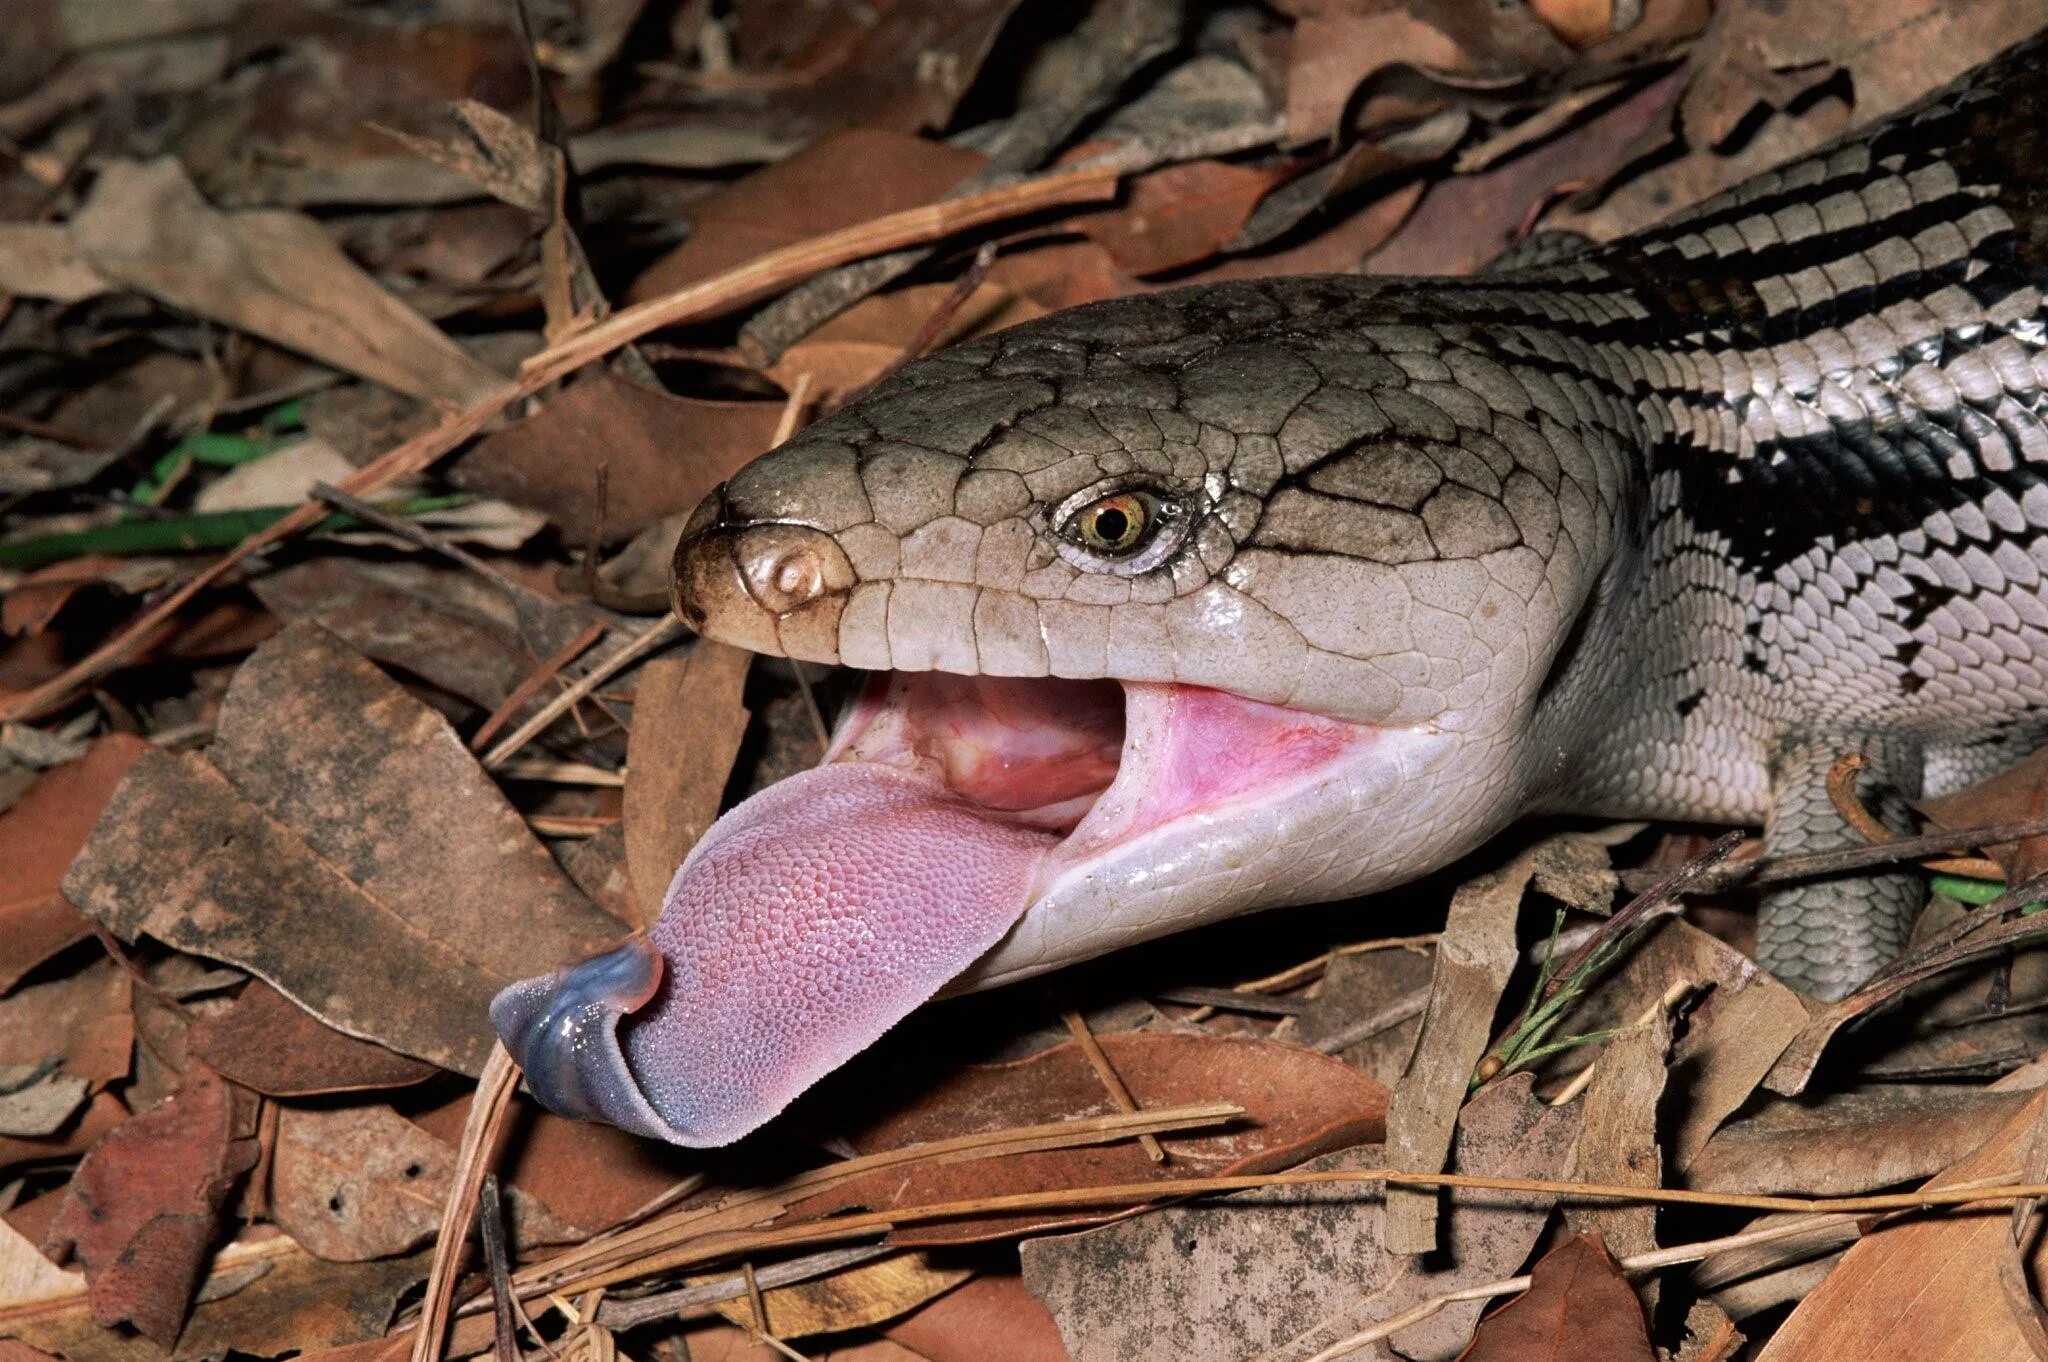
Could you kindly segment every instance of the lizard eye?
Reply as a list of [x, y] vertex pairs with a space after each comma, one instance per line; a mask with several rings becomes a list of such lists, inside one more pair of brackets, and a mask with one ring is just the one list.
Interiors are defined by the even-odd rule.
[[1108, 556], [1123, 556], [1146, 542], [1158, 516], [1156, 499], [1146, 493], [1130, 491], [1107, 496], [1078, 509], [1068, 521], [1068, 531], [1083, 547]]
[[1099, 486], [1072, 495], [1050, 517], [1062, 556], [1084, 570], [1128, 576], [1150, 570], [1171, 557], [1188, 530], [1188, 514], [1182, 499], [1168, 492], [1145, 487], [1103, 488]]

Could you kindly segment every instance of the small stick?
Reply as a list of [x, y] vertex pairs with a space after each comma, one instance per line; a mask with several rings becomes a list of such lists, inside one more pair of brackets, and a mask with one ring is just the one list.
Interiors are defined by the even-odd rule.
[[486, 719], [469, 743], [472, 751], [482, 750], [519, 709], [523, 707], [563, 668], [597, 642], [607, 627], [600, 621], [594, 621], [527, 675]]
[[535, 814], [527, 817], [526, 821], [530, 829], [537, 835], [560, 838], [585, 838], [595, 836], [622, 820], [618, 815], [557, 815]]
[[1194, 1007], [1271, 1016], [1298, 1016], [1308, 1010], [1309, 1000], [1297, 998], [1281, 998], [1237, 990], [1200, 987], [1183, 987], [1153, 991], [1150, 996], [1159, 1001]]
[[679, 620], [671, 616], [638, 634], [551, 700], [482, 759], [486, 768], [498, 767], [573, 705], [622, 670], [678, 638], [685, 628]]
[[581, 786], [617, 788], [624, 785], [626, 773], [583, 763], [545, 759], [513, 759], [501, 764], [497, 773], [506, 779]]
[[[1069, 1010], [1063, 1014], [1068, 1030], [1120, 1110], [1135, 1115], [1140, 1109], [1081, 1015], [1076, 1011]], [[1168, 1157], [1158, 1139], [1150, 1133], [1141, 1133], [1137, 1139], [1153, 1163], [1164, 1164]]]
[[516, 598], [525, 594], [527, 590], [478, 557], [414, 520], [391, 514], [372, 503], [321, 480], [312, 485], [311, 495], [371, 526], [445, 557], [504, 590]]
[[510, 1285], [504, 1218], [498, 1180], [495, 1174], [485, 1174], [480, 1190], [477, 1220], [489, 1278], [495, 1319], [494, 1348], [497, 1362], [521, 1362], [513, 1312], [514, 1297]]

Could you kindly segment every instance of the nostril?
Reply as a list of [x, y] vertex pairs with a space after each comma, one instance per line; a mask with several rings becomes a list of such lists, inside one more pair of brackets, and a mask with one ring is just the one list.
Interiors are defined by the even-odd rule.
[[774, 566], [773, 582], [777, 592], [798, 604], [816, 595], [822, 584], [822, 572], [814, 556], [806, 553], [797, 553], [786, 557]]

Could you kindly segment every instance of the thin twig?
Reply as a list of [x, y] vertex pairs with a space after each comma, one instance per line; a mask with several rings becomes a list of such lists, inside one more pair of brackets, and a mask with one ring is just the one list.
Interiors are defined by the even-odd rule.
[[[622, 1330], [661, 1320], [684, 1317], [748, 1293], [748, 1273], [735, 1273], [712, 1281], [623, 1301], [607, 1301], [601, 1306], [596, 1321], [610, 1328]], [[760, 1288], [773, 1289], [837, 1273], [898, 1251], [885, 1243], [829, 1250], [765, 1267], [752, 1275]]]
[[[1119, 1109], [1128, 1113], [1137, 1113], [1140, 1108], [1082, 1016], [1078, 1012], [1069, 1010], [1062, 1016], [1072, 1037]], [[1156, 1164], [1167, 1163], [1167, 1155], [1157, 1138], [1149, 1133], [1140, 1133], [1138, 1140], [1148, 1157]]]
[[542, 707], [483, 757], [482, 763], [488, 770], [501, 765], [578, 701], [616, 674], [677, 639], [685, 632], [682, 623], [672, 615], [636, 635]]
[[526, 705], [565, 667], [598, 641], [607, 628], [602, 621], [593, 621], [521, 680], [478, 729], [469, 744], [472, 751], [482, 750], [515, 713]]
[[513, 1307], [515, 1298], [510, 1286], [504, 1215], [497, 1176], [486, 1173], [481, 1184], [477, 1218], [490, 1284], [494, 1315], [494, 1351], [497, 1362], [519, 1362], [520, 1353], [515, 1331]]
[[1389, 1006], [1358, 1020], [1315, 1043], [1312, 1048], [1322, 1054], [1336, 1054], [1413, 1019], [1426, 1010], [1430, 993], [1428, 988], [1413, 991]]
[[[1648, 1026], [1660, 1016], [1678, 1005], [1696, 987], [1692, 981], [1681, 979], [1674, 982], [1633, 1020], [1626, 1029], [1632, 1031]], [[1594, 1056], [1551, 1100], [1552, 1107], [1564, 1107], [1582, 1094], [1592, 1081], [1598, 1062], [1598, 1056]]]
[[[1712, 872], [1693, 881], [1680, 892], [1689, 895], [1715, 894], [1741, 887], [1761, 886], [1860, 870], [2048, 834], [2048, 816], [1969, 828], [1942, 829], [1882, 844], [1725, 863]], [[1633, 890], [1654, 881], [1659, 872], [1631, 871], [1622, 875], [1624, 887]]]
[[1309, 1009], [1311, 1001], [1301, 998], [1275, 997], [1232, 989], [1197, 987], [1180, 987], [1150, 991], [1149, 996], [1155, 1000], [1179, 1005], [1268, 1016], [1299, 1016]]

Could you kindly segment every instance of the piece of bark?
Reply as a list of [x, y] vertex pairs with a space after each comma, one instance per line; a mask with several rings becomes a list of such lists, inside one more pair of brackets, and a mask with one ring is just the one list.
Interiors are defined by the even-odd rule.
[[635, 696], [624, 797], [624, 832], [627, 867], [644, 928], [660, 916], [666, 890], [686, 855], [717, 817], [721, 798], [746, 731], [749, 712], [741, 701], [752, 653], [711, 639], [698, 639], [684, 658], [650, 660], [641, 670]]
[[[1650, 1023], [1614, 1037], [1599, 1053], [1584, 1103], [1581, 1132], [1568, 1177], [1574, 1180], [1613, 1186], [1661, 1187], [1663, 1168], [1657, 1129], [1658, 1112], [1665, 1085], [1672, 1028], [1662, 1011]], [[1623, 1258], [1656, 1249], [1657, 1208], [1652, 1204], [1593, 1203], [1565, 1208], [1565, 1225], [1576, 1234], [1595, 1236]], [[1642, 1284], [1643, 1305], [1654, 1313], [1657, 1284], [1653, 1276]]]

